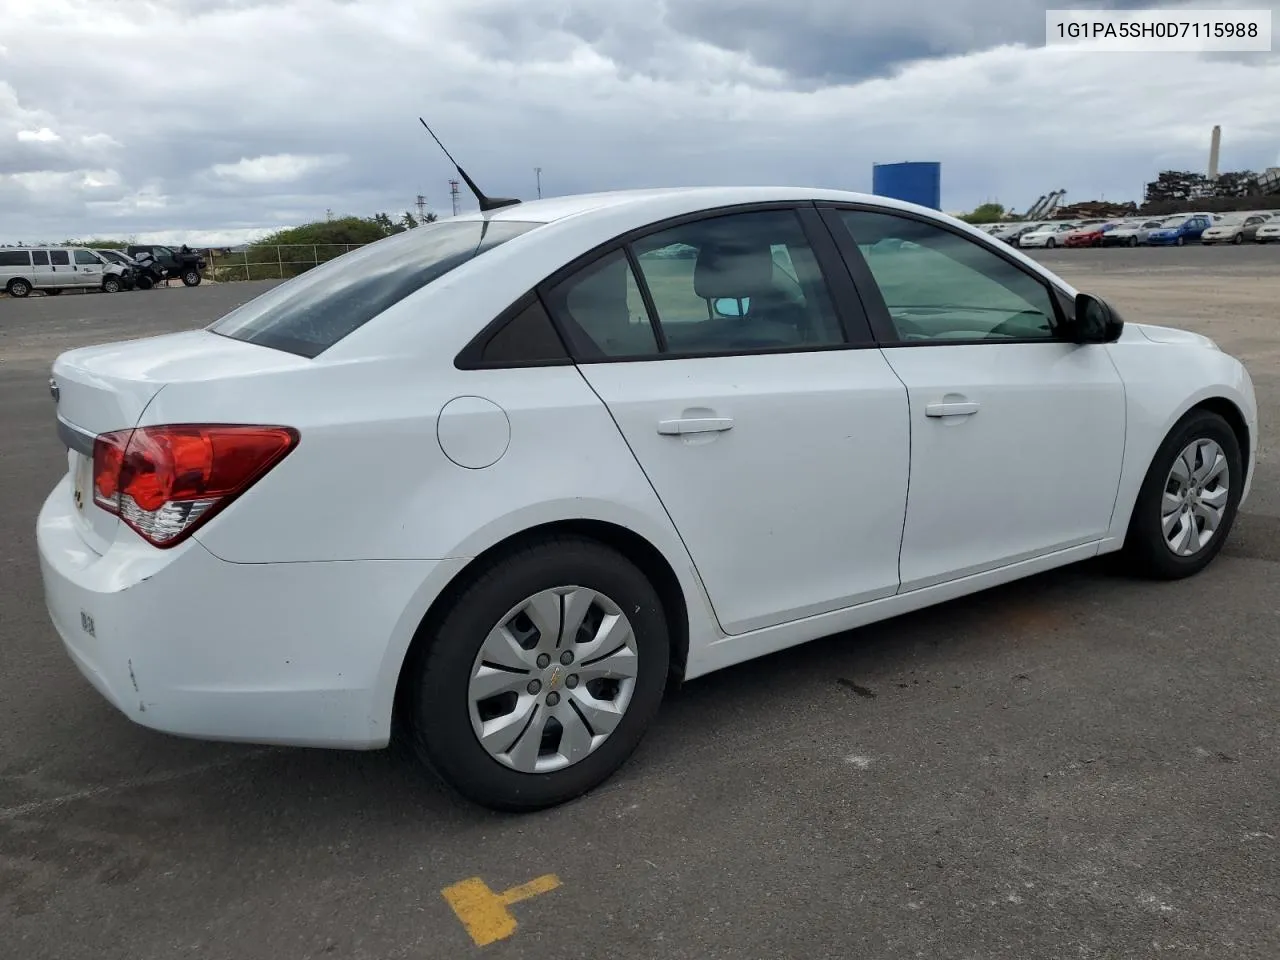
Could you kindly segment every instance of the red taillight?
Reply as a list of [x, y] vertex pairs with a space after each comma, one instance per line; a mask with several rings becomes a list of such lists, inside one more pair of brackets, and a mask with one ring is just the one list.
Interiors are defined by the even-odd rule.
[[300, 436], [293, 428], [269, 426], [186, 424], [137, 428], [100, 435], [95, 439], [93, 459], [94, 501], [100, 507], [119, 516], [142, 537], [157, 547], [170, 547], [181, 541], [265, 474], [297, 445]]

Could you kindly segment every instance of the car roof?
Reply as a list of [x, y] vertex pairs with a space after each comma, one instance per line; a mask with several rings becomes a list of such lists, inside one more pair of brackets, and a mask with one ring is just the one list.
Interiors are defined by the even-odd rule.
[[[447, 219], [464, 220], [518, 221], [548, 223], [574, 216], [629, 208], [642, 223], [650, 210], [665, 216], [673, 206], [686, 207], [690, 213], [714, 207], [753, 203], [822, 200], [869, 203], [891, 208], [909, 210], [921, 209], [916, 205], [883, 196], [841, 190], [806, 187], [774, 186], [688, 187], [646, 188], [579, 194], [528, 201], [486, 212], [472, 211]], [[927, 213], [948, 220], [954, 219], [939, 211], [928, 208]]]

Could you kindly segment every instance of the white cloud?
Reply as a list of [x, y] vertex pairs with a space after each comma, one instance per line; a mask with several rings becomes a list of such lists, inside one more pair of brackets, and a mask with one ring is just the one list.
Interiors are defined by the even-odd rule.
[[251, 184], [282, 184], [295, 181], [315, 170], [343, 162], [344, 158], [328, 156], [311, 156], [287, 154], [278, 154], [249, 158], [242, 158], [238, 162], [215, 164], [210, 168], [214, 175], [221, 178]]
[[[531, 197], [539, 165], [545, 194], [663, 184], [783, 182], [869, 190], [872, 161], [941, 160], [944, 206], [963, 210], [990, 197], [1021, 208], [1050, 189], [1066, 188], [1068, 199], [1134, 199], [1161, 168], [1203, 169], [1212, 125], [1223, 126], [1222, 168], [1268, 167], [1280, 141], [1280, 65], [1273, 55], [1096, 54], [1043, 46], [1043, 4], [1023, 0], [816, 0], [780, 5], [774, 0], [370, 0], [176, 0], [128, 5], [44, 0], [5, 9], [5, 29], [25, 42], [10, 45], [0, 90], [0, 161], [0, 242], [47, 235], [262, 232], [325, 213], [404, 212], [422, 192], [435, 210], [449, 210], [447, 180], [457, 175], [415, 120], [422, 113], [473, 177], [493, 194]], [[88, 172], [110, 170], [119, 177], [90, 188]], [[56, 131], [61, 140], [23, 140], [20, 132]]]
[[43, 127], [38, 130], [18, 130], [16, 136], [19, 142], [38, 142], [42, 143], [55, 142], [61, 140], [60, 136], [48, 127]]

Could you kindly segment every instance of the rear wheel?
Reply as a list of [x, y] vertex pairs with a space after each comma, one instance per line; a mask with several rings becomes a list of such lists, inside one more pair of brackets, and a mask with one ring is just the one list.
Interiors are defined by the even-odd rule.
[[661, 703], [671, 654], [662, 599], [643, 573], [621, 554], [590, 539], [555, 537], [535, 542], [496, 562], [475, 577], [447, 610], [405, 668], [406, 711], [411, 741], [417, 755], [457, 792], [483, 806], [508, 811], [534, 810], [565, 802], [597, 786], [621, 767], [639, 743]]
[[6, 289], [10, 296], [16, 298], [25, 298], [29, 296], [32, 291], [31, 285], [28, 281], [21, 279], [14, 279], [9, 282]]
[[1244, 479], [1240, 447], [1234, 431], [1221, 415], [1202, 409], [1192, 411], [1171, 430], [1154, 457], [1137, 498], [1126, 539], [1125, 551], [1136, 573], [1159, 579], [1178, 579], [1198, 573], [1212, 561], [1222, 547], [1234, 521]]

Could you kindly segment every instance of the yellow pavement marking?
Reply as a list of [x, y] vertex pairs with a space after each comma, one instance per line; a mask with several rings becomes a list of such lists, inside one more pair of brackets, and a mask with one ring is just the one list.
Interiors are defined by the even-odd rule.
[[508, 907], [514, 904], [554, 890], [562, 884], [555, 874], [547, 874], [497, 894], [479, 877], [468, 878], [442, 889], [441, 893], [477, 946], [485, 946], [513, 935], [517, 928], [517, 922]]

